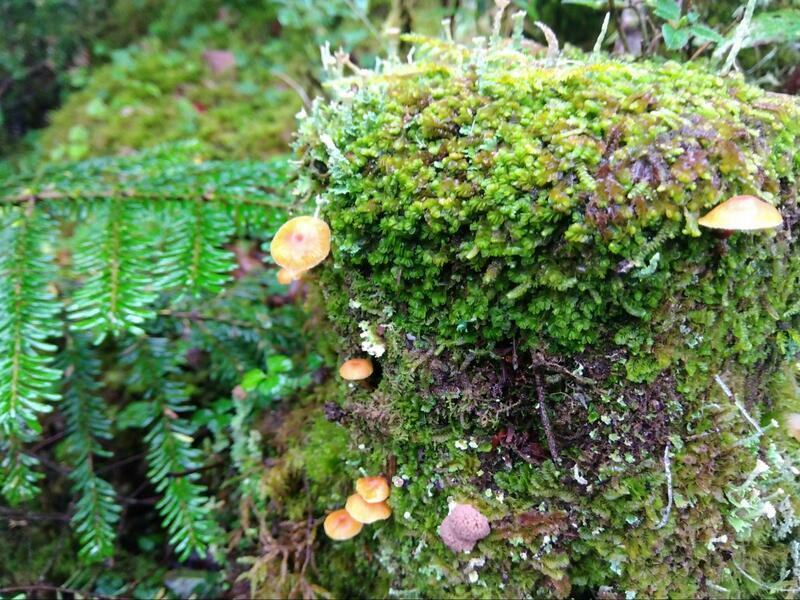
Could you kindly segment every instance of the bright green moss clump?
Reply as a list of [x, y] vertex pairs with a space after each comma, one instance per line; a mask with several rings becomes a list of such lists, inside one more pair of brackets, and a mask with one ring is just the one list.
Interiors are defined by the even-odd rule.
[[[571, 592], [623, 597], [753, 596], [799, 588], [797, 465], [800, 453], [775, 419], [798, 405], [792, 386], [800, 302], [800, 265], [795, 244], [800, 108], [788, 99], [767, 94], [734, 78], [720, 79], [698, 66], [616, 62], [601, 58], [547, 61], [505, 45], [471, 50], [435, 43], [418, 49], [416, 65], [390, 65], [381, 73], [333, 82], [339, 99], [319, 104], [300, 127], [300, 192], [320, 199], [333, 232], [333, 260], [319, 270], [329, 314], [343, 340], [343, 356], [367, 349], [379, 357], [379, 382], [374, 390], [342, 385], [341, 402], [327, 416], [347, 427], [373, 463], [369, 468], [404, 478], [391, 497], [394, 519], [375, 529], [374, 552], [399, 596], [565, 596]], [[786, 222], [781, 230], [721, 237], [697, 227], [697, 218], [728, 196], [752, 193], [778, 205]], [[450, 501], [470, 502], [491, 519], [492, 533], [469, 555], [454, 555], [436, 534]]]
[[[257, 49], [230, 35], [220, 40], [209, 40], [206, 47], [199, 40], [180, 50], [167, 48], [155, 38], [140, 45], [115, 53], [112, 62], [96, 70], [85, 89], [70, 96], [66, 103], [51, 116], [51, 125], [42, 136], [42, 148], [51, 160], [77, 160], [92, 156], [130, 152], [159, 144], [193, 138], [204, 142], [213, 151], [212, 158], [266, 157], [286, 150], [294, 115], [302, 103], [295, 93], [270, 73], [268, 64], [258, 56]], [[235, 55], [236, 66], [216, 73], [204, 52], [220, 48]], [[213, 46], [214, 41], [228, 42], [221, 46]]]

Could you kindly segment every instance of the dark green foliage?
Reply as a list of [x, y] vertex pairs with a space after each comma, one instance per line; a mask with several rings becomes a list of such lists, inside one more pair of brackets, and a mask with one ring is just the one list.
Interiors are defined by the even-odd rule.
[[35, 494], [36, 482], [41, 476], [32, 469], [37, 463], [32, 457], [24, 455], [21, 444], [34, 439], [41, 431], [39, 415], [52, 409], [49, 403], [59, 398], [56, 386], [62, 372], [52, 366], [55, 348], [50, 339], [61, 334], [61, 327], [57, 318], [58, 303], [49, 286], [55, 273], [51, 258], [44, 253], [45, 244], [52, 243], [53, 223], [49, 216], [35, 212], [32, 216], [15, 207], [2, 213], [0, 240], [0, 441], [3, 451], [0, 475], [3, 494], [12, 504], [27, 500]]
[[185, 560], [191, 552], [206, 553], [211, 545], [219, 539], [219, 528], [211, 517], [211, 508], [207, 487], [199, 483], [202, 452], [192, 446], [197, 427], [183, 415], [191, 411], [187, 385], [179, 380], [181, 355], [167, 339], [151, 337], [136, 342], [122, 353], [123, 363], [131, 367], [127, 383], [130, 389], [142, 391], [145, 399], [140, 405], [128, 405], [128, 412], [135, 406], [137, 414], [131, 420], [137, 426], [149, 429], [144, 439], [148, 449], [148, 477], [162, 497], [156, 506], [170, 535], [170, 542], [181, 559]]
[[[373, 390], [342, 385], [339, 403], [326, 414], [347, 428], [358, 447], [346, 456], [351, 474], [385, 472], [404, 478], [390, 498], [393, 515], [367, 543], [398, 595], [471, 597], [609, 595], [635, 597], [755, 596], [797, 588], [797, 481], [798, 448], [778, 422], [798, 405], [795, 392], [771, 393], [775, 379], [796, 378], [794, 345], [800, 266], [792, 230], [796, 220], [800, 108], [794, 101], [748, 86], [738, 77], [720, 78], [699, 65], [614, 61], [602, 56], [540, 58], [502, 40], [480, 49], [423, 41], [413, 65], [385, 64], [382, 71], [328, 82], [337, 98], [317, 104], [302, 126], [297, 148], [302, 161], [298, 192], [320, 199], [333, 233], [333, 258], [319, 275], [328, 313], [341, 339], [342, 356], [371, 351], [381, 369]], [[779, 206], [787, 225], [775, 232], [741, 233], [724, 239], [696, 226], [699, 215], [738, 192], [756, 194]], [[492, 532], [470, 555], [457, 555], [443, 545], [436, 531], [452, 501], [474, 504], [491, 520]], [[347, 558], [359, 542], [330, 547], [328, 562]]]
[[[70, 467], [68, 475], [76, 501], [71, 515], [83, 563], [98, 563], [115, 555], [120, 508], [118, 482], [106, 474], [115, 437], [131, 427], [144, 429], [148, 479], [159, 499], [156, 505], [179, 559], [205, 554], [221, 541], [221, 530], [213, 515], [214, 501], [203, 479], [207, 458], [196, 441], [206, 433], [192, 416], [198, 402], [216, 400], [214, 388], [202, 390], [188, 374], [196, 370], [211, 381], [222, 381], [222, 395], [228, 395], [231, 385], [274, 353], [296, 352], [299, 310], [295, 307], [267, 316], [263, 302], [269, 273], [247, 264], [256, 273], [231, 284], [239, 259], [230, 247], [235, 237], [247, 237], [239, 242], [257, 248], [284, 218], [290, 204], [276, 190], [285, 187], [286, 163], [222, 163], [202, 161], [203, 147], [189, 143], [124, 158], [95, 160], [7, 178], [0, 185], [0, 214], [4, 220], [0, 242], [0, 418], [3, 455], [0, 471], [3, 495], [14, 504], [34, 498], [42, 477], [36, 456], [28, 449], [42, 431], [42, 418], [60, 400], [68, 434], [60, 450]], [[191, 351], [198, 359], [206, 349], [212, 357], [207, 367], [187, 363]], [[261, 331], [275, 329], [271, 342], [262, 341]], [[221, 451], [231, 446], [220, 429]], [[205, 298], [202, 311], [194, 303]], [[278, 392], [292, 394], [298, 386]], [[234, 413], [230, 402], [224, 412]]]
[[147, 25], [164, 5], [173, 4], [158, 0], [8, 0], [0, 3], [0, 133], [0, 155], [4, 155], [17, 139], [33, 128], [42, 127], [45, 123], [45, 112], [59, 105], [65, 88], [80, 81], [89, 63], [103, 60], [111, 49], [126, 45], [146, 31]]
[[79, 556], [87, 562], [98, 562], [113, 556], [116, 533], [114, 527], [118, 520], [121, 509], [116, 500], [116, 494], [111, 484], [96, 473], [95, 460], [113, 455], [101, 445], [112, 439], [111, 422], [107, 414], [104, 400], [100, 395], [101, 388], [97, 380], [100, 375], [101, 363], [93, 354], [86, 338], [79, 336], [70, 336], [59, 359], [65, 375], [63, 400], [61, 409], [66, 419], [68, 436], [66, 442], [74, 467], [70, 475], [74, 482], [73, 491], [78, 497], [75, 513], [71, 518], [79, 537], [81, 548]]
[[141, 325], [155, 315], [150, 306], [157, 296], [149, 284], [150, 279], [147, 275], [148, 263], [148, 240], [139, 220], [144, 212], [144, 205], [135, 201], [109, 199], [96, 202], [92, 217], [76, 235], [81, 241], [77, 244], [74, 259], [74, 269], [78, 278], [84, 282], [82, 287], [76, 291], [69, 307], [69, 317], [74, 323], [73, 329], [94, 331], [97, 343], [101, 343], [107, 333], [116, 335], [126, 330], [136, 335], [144, 333]]
[[[53, 55], [74, 17], [30, 31], [62, 71], [51, 75], [80, 89], [53, 118], [38, 155], [77, 159], [116, 151], [121, 156], [25, 170], [0, 163], [0, 486], [14, 508], [0, 507], [0, 586], [48, 581], [98, 596], [410, 597], [589, 596], [766, 596], [798, 587], [796, 447], [781, 431], [784, 412], [797, 411], [798, 263], [791, 233], [796, 215], [797, 113], [792, 103], [691, 65], [616, 62], [567, 48], [562, 58], [544, 60], [544, 50], [524, 41], [532, 56], [493, 37], [491, 50], [466, 50], [431, 41], [416, 49], [417, 63], [402, 67], [392, 57], [379, 75], [328, 82], [341, 104], [316, 106], [300, 133], [299, 203], [317, 196], [334, 229], [334, 259], [288, 289], [261, 265], [270, 235], [294, 208], [287, 192], [287, 162], [225, 161], [268, 156], [286, 147], [303, 94], [319, 92], [319, 45], [354, 50], [353, 63], [368, 66], [379, 47], [405, 55], [414, 39], [383, 36], [391, 26], [439, 35], [445, 17], [454, 35], [474, 36], [492, 26], [491, 2], [199, 1], [128, 0], [104, 6], [123, 18], [89, 37], [62, 40], [81, 51]], [[712, 22], [730, 47], [735, 6], [697, 1], [687, 15], [672, 1], [650, 2], [649, 30], [654, 51], [677, 58], [719, 38], [699, 21]], [[393, 474], [392, 520], [371, 526], [353, 542], [333, 543], [321, 533], [324, 513], [341, 507], [360, 474]], [[719, 239], [698, 233], [695, 218], [725, 194], [756, 192], [781, 207], [789, 226], [775, 233]], [[591, 49], [607, 9], [517, 0], [530, 13], [523, 30], [543, 42], [534, 20], [546, 21], [565, 40]], [[451, 554], [436, 532], [452, 501], [472, 502], [491, 519], [493, 532], [469, 557]], [[770, 59], [764, 31], [778, 22], [782, 43], [793, 35], [790, 11], [769, 19], [758, 11], [739, 61], [756, 78], [774, 63], [793, 64], [787, 43]], [[356, 387], [334, 377], [336, 362], [367, 350], [378, 354], [375, 377]], [[215, 49], [233, 51], [237, 68], [216, 73], [202, 53]], [[124, 51], [108, 52], [148, 25], [150, 36]], [[2, 107], [20, 96], [1, 74]], [[133, 150], [192, 136], [205, 141]], [[604, 47], [620, 44], [613, 18]], [[42, 107], [38, 100], [24, 107], [39, 124]], [[14, 371], [27, 386], [13, 396]], [[37, 3], [48, 20], [56, 3]], [[551, 457], [545, 415], [556, 445]], [[323, 297], [312, 287], [321, 271]], [[714, 375], [737, 395], [727, 397]]]

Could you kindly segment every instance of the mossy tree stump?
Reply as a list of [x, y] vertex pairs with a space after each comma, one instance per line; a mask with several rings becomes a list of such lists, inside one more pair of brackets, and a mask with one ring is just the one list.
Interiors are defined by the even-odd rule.
[[[783, 431], [784, 413], [800, 409], [792, 371], [798, 347], [800, 261], [795, 242], [800, 109], [794, 102], [693, 65], [617, 62], [604, 57], [542, 58], [512, 43], [472, 49], [430, 41], [418, 48], [415, 64], [386, 63], [381, 71], [333, 82], [336, 100], [318, 103], [301, 125], [297, 148], [302, 161], [298, 190], [309, 198], [318, 197], [333, 233], [333, 256], [319, 271], [326, 309], [340, 337], [342, 358], [373, 352], [378, 370], [373, 388], [342, 384], [339, 402], [328, 415], [348, 429], [361, 464], [394, 477], [393, 519], [374, 529], [371, 569], [381, 571], [393, 594], [416, 596], [565, 596], [571, 593], [627, 597], [754, 596], [798, 588], [798, 444]], [[785, 219], [780, 229], [725, 237], [697, 227], [697, 217], [734, 194], [754, 194], [777, 206]], [[491, 520], [492, 533], [467, 554], [454, 554], [436, 533], [452, 502], [472, 504]], [[329, 546], [320, 562], [350, 551], [342, 544]]]

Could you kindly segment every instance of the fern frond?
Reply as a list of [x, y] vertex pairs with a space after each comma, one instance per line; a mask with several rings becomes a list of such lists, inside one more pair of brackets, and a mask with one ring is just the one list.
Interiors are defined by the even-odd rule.
[[235, 255], [224, 247], [230, 240], [234, 232], [234, 221], [229, 207], [220, 203], [196, 201], [178, 207], [174, 205], [165, 207], [164, 222], [169, 223], [169, 227], [164, 244], [164, 252], [160, 260], [159, 269], [164, 275], [162, 285], [166, 288], [176, 288], [194, 297], [200, 297], [205, 293], [214, 294], [219, 293], [231, 278], [230, 273], [235, 267]]
[[203, 161], [203, 147], [195, 141], [161, 146], [125, 157], [98, 158], [76, 163], [49, 166], [40, 171], [16, 175], [0, 182], [0, 204], [25, 204], [31, 201], [93, 200], [115, 198], [120, 200], [133, 199], [189, 201], [204, 200], [239, 205], [251, 205], [262, 210], [250, 212], [243, 209], [242, 217], [249, 222], [255, 217], [261, 219], [264, 206], [286, 210], [289, 205], [285, 184], [288, 174], [288, 160], [281, 158], [268, 161]]
[[83, 224], [74, 260], [75, 273], [84, 280], [83, 286], [76, 291], [68, 310], [74, 329], [92, 331], [96, 337], [96, 343], [100, 343], [109, 332], [115, 335], [127, 331], [139, 336], [145, 332], [141, 325], [155, 315], [151, 306], [158, 295], [151, 274], [152, 240], [142, 225], [147, 215], [146, 207], [139, 203], [129, 203], [113, 199], [99, 202], [92, 214], [94, 219]]
[[28, 501], [38, 494], [38, 482], [44, 475], [36, 469], [39, 463], [35, 457], [25, 454], [19, 438], [12, 437], [5, 439], [0, 439], [0, 492], [12, 505]]
[[113, 555], [116, 536], [115, 526], [119, 519], [121, 508], [116, 501], [116, 494], [111, 484], [97, 475], [95, 468], [95, 457], [110, 457], [111, 453], [103, 448], [101, 440], [111, 440], [111, 422], [106, 413], [104, 400], [99, 394], [100, 361], [93, 355], [87, 343], [82, 337], [69, 337], [66, 349], [60, 358], [66, 377], [62, 406], [67, 422], [68, 435], [66, 442], [76, 466], [70, 474], [73, 484], [72, 492], [79, 496], [72, 522], [80, 542], [79, 557], [87, 563], [99, 562]]
[[0, 466], [0, 478], [3, 482], [3, 494], [11, 503], [26, 500], [35, 493], [35, 483], [38, 477], [32, 470], [36, 460], [23, 454], [21, 443], [33, 439], [41, 430], [39, 416], [52, 410], [51, 402], [59, 399], [54, 385], [62, 373], [51, 365], [56, 346], [49, 341], [61, 334], [58, 316], [60, 308], [52, 287], [56, 272], [45, 247], [52, 243], [54, 225], [46, 215], [35, 212], [30, 215], [20, 209], [11, 209], [0, 215], [0, 437], [3, 441], [5, 453]]
[[134, 387], [147, 386], [146, 396], [150, 398], [152, 411], [148, 420], [149, 430], [145, 437], [149, 467], [147, 475], [161, 497], [156, 506], [168, 531], [170, 541], [179, 557], [184, 561], [193, 551], [203, 555], [220, 537], [219, 527], [213, 518], [210, 498], [206, 486], [199, 482], [203, 461], [201, 451], [192, 447], [196, 428], [190, 420], [181, 416], [191, 410], [185, 385], [178, 380], [179, 372], [175, 359], [182, 354], [164, 338], [148, 338], [138, 342], [124, 354], [124, 363], [132, 366], [130, 382]]

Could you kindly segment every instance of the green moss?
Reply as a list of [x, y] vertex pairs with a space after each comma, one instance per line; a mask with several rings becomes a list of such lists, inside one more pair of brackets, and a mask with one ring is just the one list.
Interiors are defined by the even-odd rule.
[[[134, 48], [116, 52], [111, 63], [95, 71], [86, 87], [69, 98], [62, 108], [52, 115], [51, 124], [41, 138], [43, 151], [53, 160], [77, 160], [85, 157], [123, 152], [167, 142], [196, 138], [208, 144], [215, 158], [245, 158], [263, 157], [286, 150], [295, 113], [302, 106], [298, 96], [270, 73], [270, 62], [259, 57], [257, 51], [229, 34], [225, 40], [211, 39], [205, 47], [202, 37], [187, 44], [184, 49], [170, 49], [154, 38]], [[236, 69], [215, 74], [203, 58], [203, 51], [219, 41], [227, 42], [222, 48], [236, 53]]]
[[[418, 63], [333, 83], [340, 99], [318, 103], [299, 131], [299, 192], [320, 197], [333, 233], [333, 259], [321, 267], [320, 280], [329, 316], [340, 336], [343, 354], [353, 354], [369, 336], [372, 350], [383, 349], [376, 389], [342, 385], [338, 409], [328, 415], [350, 429], [352, 444], [362, 444], [372, 470], [391, 463], [405, 482], [390, 498], [395, 517], [377, 529], [370, 544], [398, 596], [566, 596], [571, 592], [650, 596], [758, 595], [799, 585], [783, 575], [793, 565], [791, 539], [796, 533], [798, 447], [769, 419], [797, 406], [794, 377], [800, 266], [791, 230], [796, 218], [800, 109], [795, 103], [693, 65], [615, 62], [601, 56], [561, 59], [551, 63], [505, 46], [473, 51], [436, 42], [418, 50]], [[788, 225], [776, 231], [720, 237], [697, 228], [697, 218], [726, 197], [751, 192], [778, 205]], [[473, 503], [491, 520], [493, 532], [469, 555], [455, 556], [438, 538], [437, 528], [452, 501]], [[551, 454], [539, 400], [543, 397], [556, 454]], [[336, 545], [319, 560], [338, 560]]]

